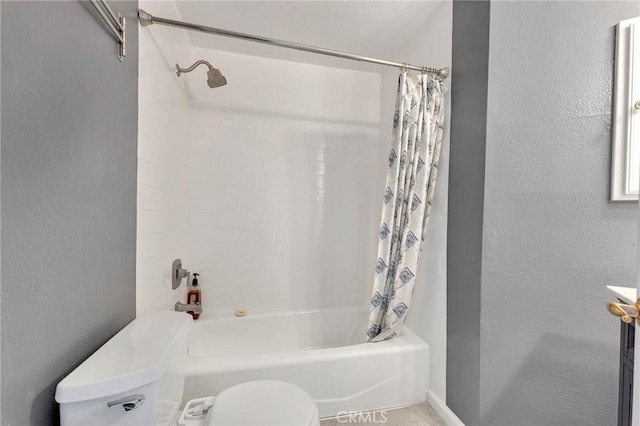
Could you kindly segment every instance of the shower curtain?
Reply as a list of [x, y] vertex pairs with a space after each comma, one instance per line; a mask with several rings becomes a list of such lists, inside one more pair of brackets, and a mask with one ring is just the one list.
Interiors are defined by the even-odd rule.
[[382, 341], [394, 337], [404, 324], [415, 284], [417, 266], [428, 222], [435, 187], [442, 140], [444, 117], [444, 96], [446, 89], [442, 82], [430, 74], [410, 75], [406, 69], [400, 73], [393, 127], [392, 147], [388, 161], [388, 168], [379, 236], [378, 253], [367, 335], [369, 341]]

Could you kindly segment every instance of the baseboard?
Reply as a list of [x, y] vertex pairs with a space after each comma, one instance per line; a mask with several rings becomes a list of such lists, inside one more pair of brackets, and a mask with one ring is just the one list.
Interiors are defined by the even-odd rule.
[[427, 394], [427, 400], [436, 413], [439, 415], [448, 426], [465, 426], [464, 424], [446, 404], [430, 389]]

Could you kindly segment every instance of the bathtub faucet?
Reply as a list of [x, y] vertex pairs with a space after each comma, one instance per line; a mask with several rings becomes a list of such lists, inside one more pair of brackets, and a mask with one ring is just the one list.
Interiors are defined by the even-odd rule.
[[178, 301], [177, 300], [174, 307], [175, 311], [182, 312], [193, 312], [197, 314], [201, 314], [202, 312], [202, 308], [200, 304], [185, 304]]

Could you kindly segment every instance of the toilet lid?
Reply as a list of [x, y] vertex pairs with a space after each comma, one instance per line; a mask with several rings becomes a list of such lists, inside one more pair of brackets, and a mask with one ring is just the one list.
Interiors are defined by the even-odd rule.
[[287, 382], [268, 380], [260, 380], [240, 384], [227, 389], [216, 396], [206, 426], [303, 426], [316, 424], [318, 415], [317, 408], [313, 400], [304, 390], [297, 386]]

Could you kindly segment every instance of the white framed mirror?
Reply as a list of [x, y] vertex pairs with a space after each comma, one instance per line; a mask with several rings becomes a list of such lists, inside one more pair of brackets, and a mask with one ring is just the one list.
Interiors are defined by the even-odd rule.
[[617, 27], [616, 42], [615, 77], [614, 99], [612, 164], [611, 175], [611, 201], [634, 201], [639, 199], [640, 181], [640, 17], [620, 22]]

